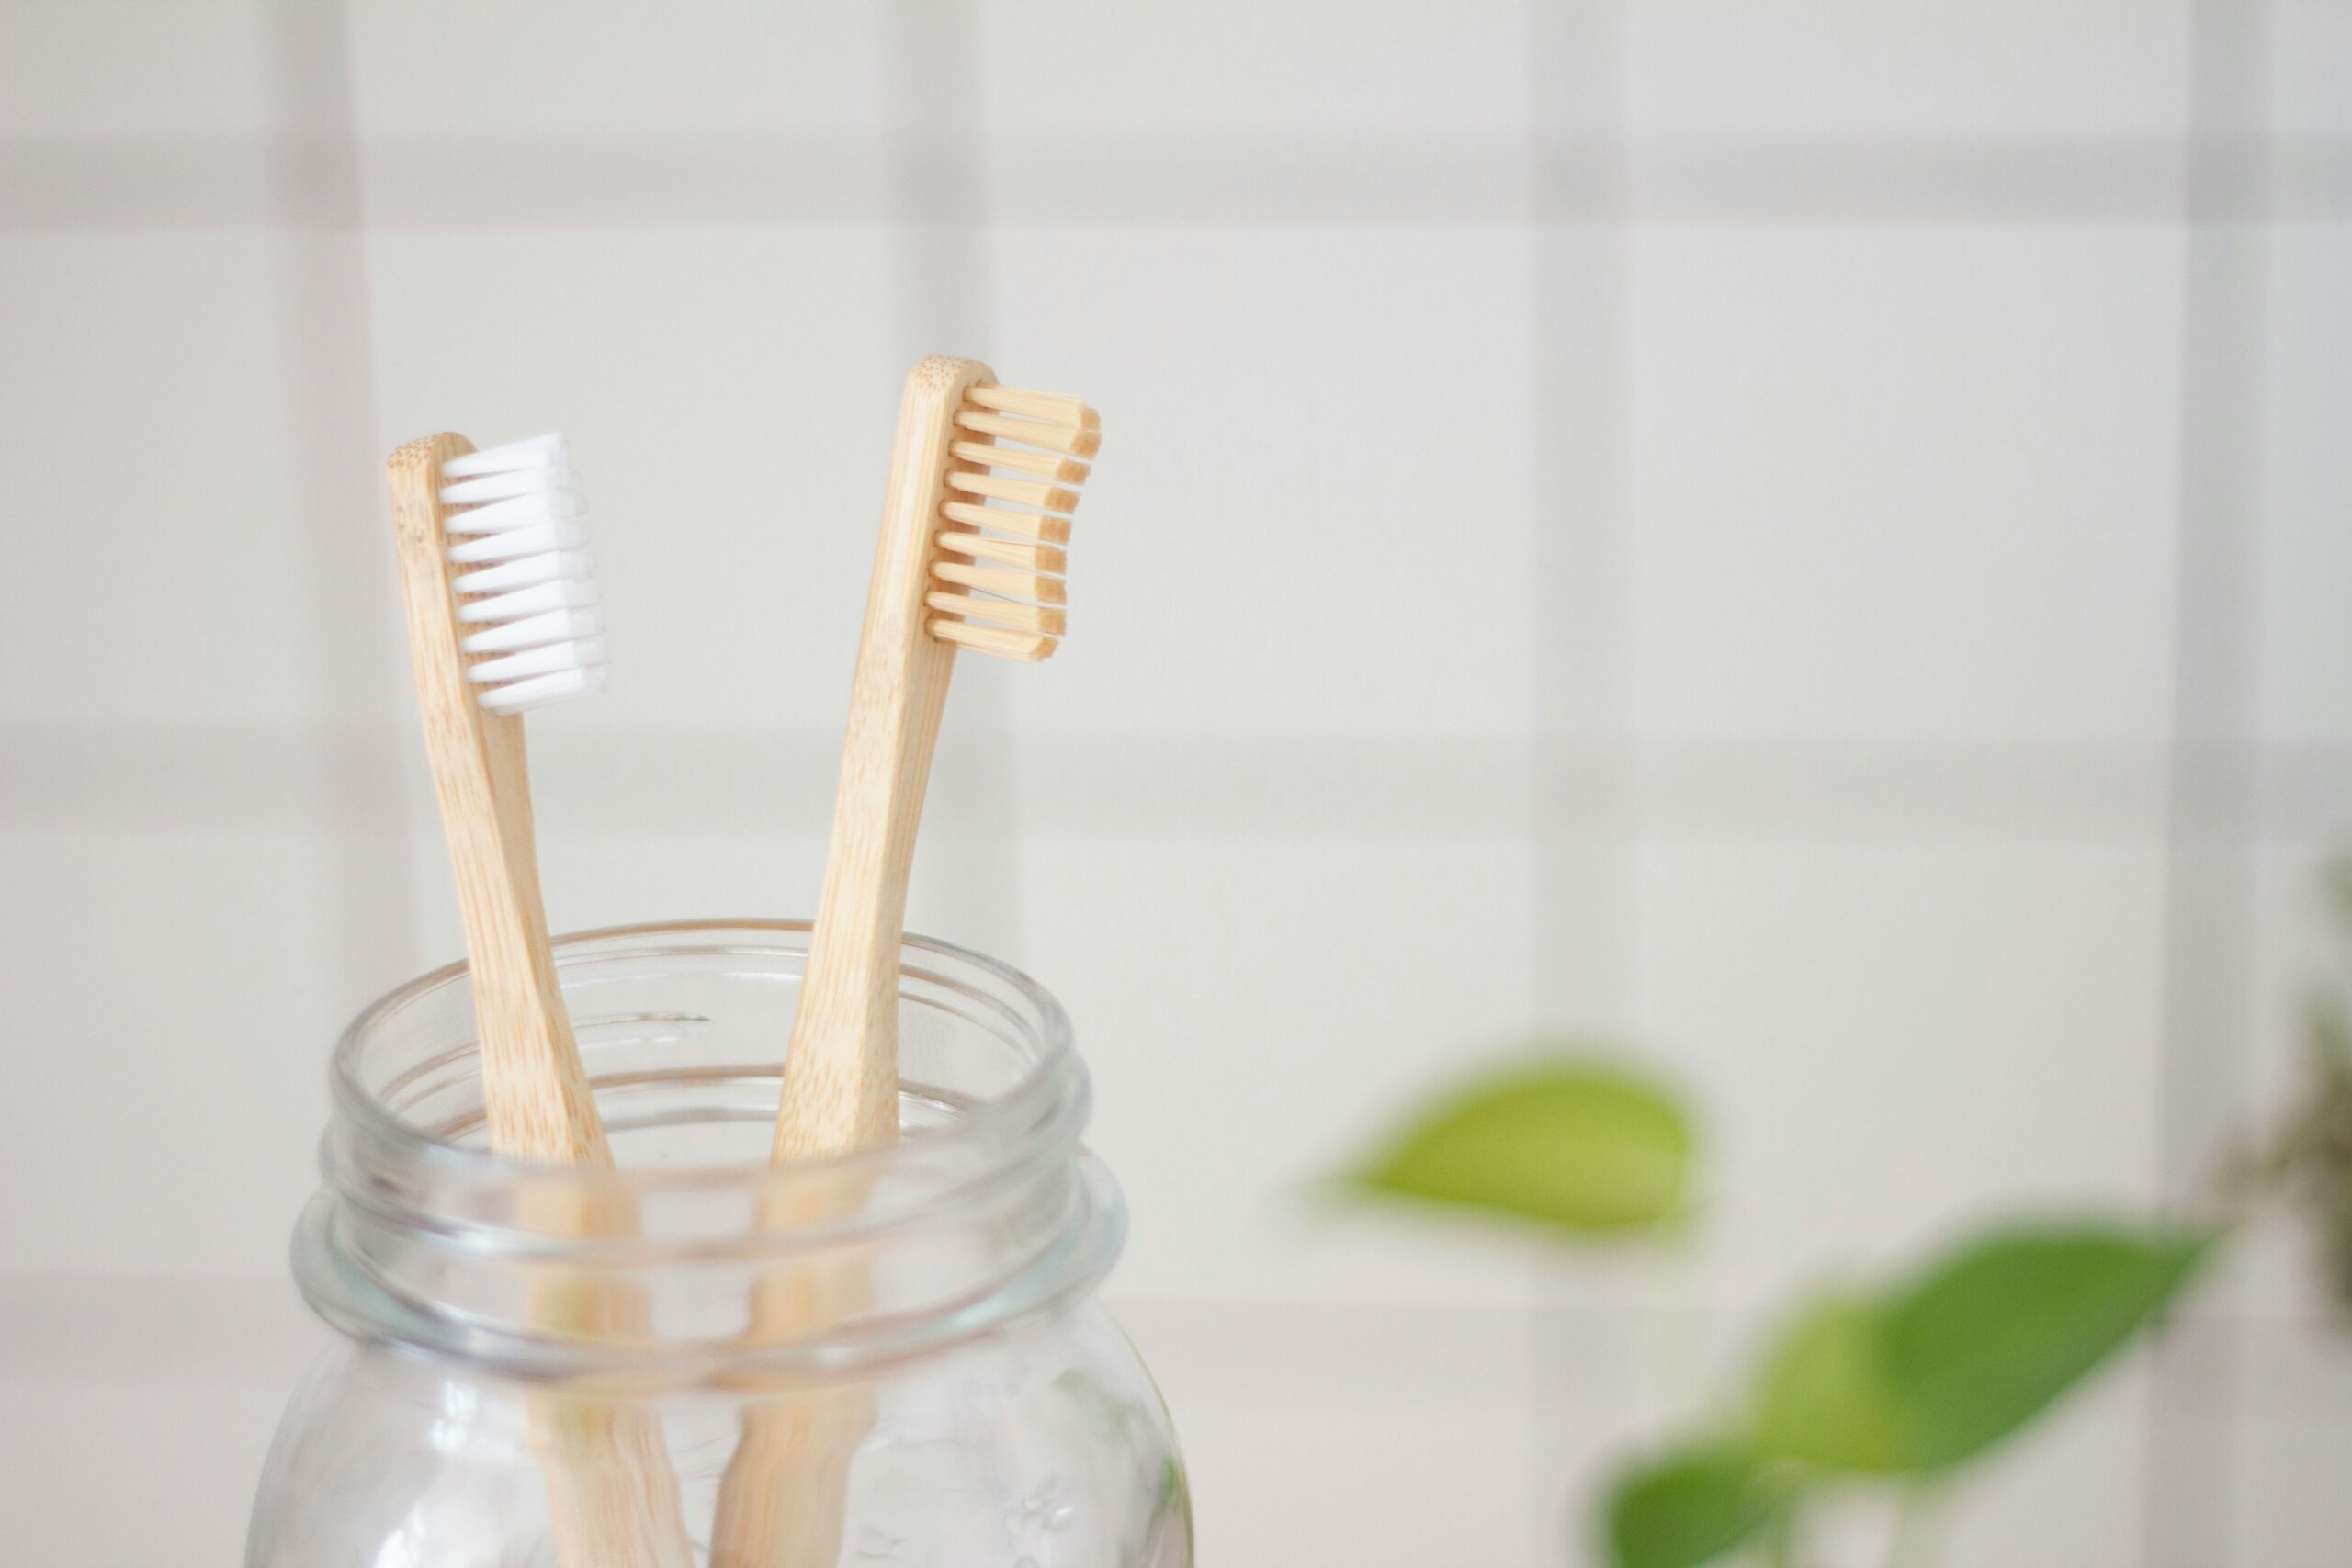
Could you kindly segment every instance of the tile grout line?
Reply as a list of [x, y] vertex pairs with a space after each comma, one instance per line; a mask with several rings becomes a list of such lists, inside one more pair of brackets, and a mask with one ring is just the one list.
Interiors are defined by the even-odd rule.
[[[992, 268], [994, 233], [980, 94], [986, 74], [977, 68], [982, 22], [970, 0], [944, 0], [930, 7], [890, 13], [895, 95], [888, 165], [904, 324], [918, 354], [951, 354], [983, 359], [1020, 382], [1021, 367], [996, 364]], [[920, 898], [932, 907], [927, 926], [1019, 963], [1027, 960], [1019, 749], [1011, 732], [1012, 701], [993, 659], [960, 658], [926, 811], [931, 842], [957, 844], [954, 854], [919, 857], [914, 883]]]
[[[2256, 572], [2262, 513], [2265, 221], [2229, 199], [2245, 170], [2219, 170], [2201, 155], [2203, 126], [2267, 118], [2266, 6], [2235, 0], [2199, 0], [2190, 7], [2176, 529], [2171, 754], [2166, 784], [2156, 1177], [2164, 1206], [2183, 1216], [2199, 1212], [2213, 1157], [2250, 1106], [2243, 1043], [2251, 982], [2253, 875], [2250, 821], [2253, 773], [2242, 752], [2257, 716], [2252, 655], [2259, 616]], [[2211, 1568], [2234, 1559], [2244, 1336], [2226, 1335], [2207, 1356], [2177, 1336], [2156, 1348], [2143, 1462], [2142, 1547], [2155, 1568]], [[2211, 766], [2215, 744], [2233, 749], [2233, 765]]]
[[[1546, 576], [1540, 558], [1544, 531], [1540, 508], [1531, 504], [1525, 519], [1530, 566], [1529, 738], [1524, 763], [1528, 773], [1528, 858], [1532, 868], [1526, 919], [1531, 932], [1542, 930], [1548, 901], [1548, 859], [1541, 829], [1539, 747], [1535, 736], [1540, 728], [1544, 673], [1542, 616]], [[1526, 1393], [1519, 1442], [1531, 1475], [1527, 1506], [1531, 1568], [1546, 1559], [1540, 1541], [1543, 1483], [1538, 1472], [1546, 1454], [1548, 1393], [1544, 1377], [1545, 1314], [1539, 1308], [1548, 1293], [1541, 1262], [1529, 1265], [1528, 1306], [1523, 1324]], [[1544, 244], [1542, 233], [1531, 224], [1527, 230], [1530, 314], [1523, 338], [1534, 347], [1529, 369], [1529, 429], [1543, 427], [1544, 355], [1549, 342], [1542, 310]], [[1541, 195], [1535, 186], [1545, 165], [1539, 153], [1536, 98], [1548, 76], [1551, 56], [1537, 35], [1544, 17], [1542, 0], [1528, 0], [1523, 17], [1527, 29], [1530, 211], [1536, 210]], [[1525, 1011], [1536, 1021], [1541, 967], [1531, 941], [1529, 972], [1523, 979]], [[1539, 472], [1530, 473], [1530, 498], [1542, 494]], [[1543, 458], [1532, 448], [1528, 459], [1533, 470]]]
[[[1631, 771], [1622, 765], [1630, 690], [1630, 555], [1623, 435], [1629, 412], [1627, 277], [1633, 174], [1621, 133], [1596, 137], [1598, 156], [1573, 168], [1557, 153], [1566, 115], [1596, 106], [1614, 133], [1624, 106], [1623, 7], [1613, 3], [1569, 12], [1532, 0], [1526, 10], [1530, 65], [1526, 227], [1530, 272], [1530, 431], [1555, 434], [1531, 446], [1529, 484], [1530, 658], [1527, 822], [1532, 871], [1527, 993], [1530, 1021], [1537, 1030], [1623, 1030], [1633, 1020], [1634, 848], [1629, 837]], [[1576, 1392], [1562, 1385], [1552, 1338], [1572, 1293], [1557, 1265], [1538, 1257], [1529, 1264], [1528, 1392], [1522, 1448], [1530, 1479], [1528, 1540], [1533, 1563], [1577, 1560], [1594, 1476], [1579, 1472], [1559, 1424]], [[1581, 199], [1601, 220], [1589, 229], [1556, 220]], [[1566, 760], [1590, 753], [1583, 778]]]
[[[1792, 223], [2172, 226], [2177, 217], [2184, 159], [2204, 168], [2205, 199], [2245, 217], [2338, 221], [2352, 214], [2352, 137], [2134, 136], [1922, 136], [1891, 147], [1863, 137], [1547, 135], [1102, 136], [1074, 147], [1064, 139], [1000, 138], [991, 157], [1001, 178], [989, 198], [996, 217], [1039, 222], [1224, 222], [1280, 227], [1408, 221], [1433, 227], [1537, 220], [1562, 226]], [[360, 150], [374, 229], [481, 232], [557, 228], [889, 220], [906, 215], [904, 134], [846, 130], [801, 133], [641, 136], [621, 143], [592, 138], [385, 138]], [[331, 194], [271, 179], [273, 145], [248, 139], [0, 139], [0, 232], [299, 227]], [[1526, 164], [1562, 175], [1634, 166], [1640, 188], [1578, 177], [1553, 179], [1530, 206]], [[901, 52], [908, 61], [938, 42], [928, 39]], [[2264, 177], [2290, 164], [2298, 178]], [[1252, 178], [1228, 178], [1245, 159]]]
[[[1157, 837], [1170, 831], [1254, 834], [1273, 827], [1343, 837], [1371, 829], [1437, 838], [1498, 834], [1592, 852], [1624, 839], [1871, 842], [1897, 837], [1948, 843], [1997, 838], [2041, 847], [2164, 841], [2168, 790], [2200, 803], [2204, 824], [2263, 842], [2302, 841], [2337, 826], [2335, 806], [2352, 787], [2352, 743], [2217, 746], [1978, 741], [1736, 741], [1549, 739], [1539, 756], [1525, 729], [1461, 735], [1027, 732], [1010, 742], [1017, 765], [1030, 772], [1031, 833]], [[410, 743], [402, 725], [67, 723], [0, 720], [0, 821], [19, 831], [328, 831], [353, 820], [391, 825], [409, 808], [399, 781]], [[781, 728], [639, 725], [547, 734], [534, 750], [602, 784], [594, 794], [549, 804], [550, 830], [642, 825], [656, 801], [720, 835], [780, 831], [773, 790], [755, 782], [787, 769], [790, 825], [820, 832], [830, 805], [839, 731], [814, 723]], [[945, 802], [939, 828], [967, 837], [1000, 824], [998, 817]], [[327, 793], [309, 782], [321, 756], [334, 756], [341, 787]], [[1311, 811], [1264, 785], [1268, 780], [1306, 781]], [[2258, 779], [2260, 791], [2228, 800], [2229, 779]], [[1641, 799], [1612, 815], [1611, 803], [1637, 780]], [[685, 769], [666, 760], [685, 754], [729, 764]]]
[[351, 1011], [422, 965], [422, 924], [413, 876], [418, 827], [401, 791], [377, 785], [367, 737], [396, 731], [404, 660], [386, 585], [390, 581], [380, 494], [377, 487], [375, 355], [368, 320], [367, 235], [348, 12], [343, 1], [279, 0], [273, 12], [274, 81], [279, 111], [277, 181], [286, 208], [304, 220], [283, 237], [284, 329], [296, 402], [284, 415], [294, 434], [309, 640], [329, 710], [356, 718], [308, 757], [322, 816], [334, 844], [322, 893], [339, 953], [334, 994]]

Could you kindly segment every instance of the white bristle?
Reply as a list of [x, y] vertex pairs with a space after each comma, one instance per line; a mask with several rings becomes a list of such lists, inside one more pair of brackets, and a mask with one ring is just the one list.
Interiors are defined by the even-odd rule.
[[584, 523], [585, 504], [561, 436], [550, 434], [458, 457], [444, 464], [441, 501], [453, 509], [445, 527], [457, 539], [448, 551], [453, 564], [472, 569], [459, 573], [452, 585], [461, 596], [458, 618], [473, 629], [459, 643], [466, 654], [500, 654], [469, 667], [482, 707], [496, 713], [514, 713], [605, 689], [606, 656], [594, 564]]

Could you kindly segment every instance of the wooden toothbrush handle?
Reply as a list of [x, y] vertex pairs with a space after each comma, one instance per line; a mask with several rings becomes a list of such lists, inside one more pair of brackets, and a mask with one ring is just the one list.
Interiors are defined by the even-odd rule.
[[874, 1396], [863, 1386], [846, 1385], [772, 1397], [746, 1411], [735, 1454], [721, 1482], [711, 1546], [711, 1568], [835, 1568], [843, 1539], [852, 1461], [874, 1423]]
[[443, 463], [475, 448], [464, 436], [447, 433], [399, 447], [386, 465], [427, 754], [448, 846], [466, 933], [481, 1055], [485, 1112], [492, 1146], [503, 1154], [564, 1162], [610, 1157], [556, 977], [540, 891], [521, 718], [483, 710], [466, 672], [471, 660], [458, 649], [460, 602], [447, 554], [449, 508], [439, 500]]
[[[951, 457], [955, 414], [967, 387], [994, 380], [980, 362], [934, 356], [917, 365], [906, 379], [854, 680], [827, 864], [784, 1070], [773, 1156], [780, 1165], [887, 1145], [898, 1137], [899, 956], [907, 888], [925, 791], [956, 649], [925, 629], [948, 473], [970, 467]], [[874, 1420], [871, 1392], [848, 1385], [777, 1394], [747, 1407], [737, 1449], [722, 1479], [713, 1535], [713, 1568], [830, 1568], [840, 1550], [854, 1458]], [[821, 1331], [863, 1308], [869, 1285], [862, 1258], [824, 1259], [797, 1280], [767, 1279], [755, 1289], [747, 1339], [775, 1341]], [[865, 1196], [855, 1179], [797, 1188], [791, 1210], [766, 1204], [760, 1222], [775, 1229], [854, 1212]]]
[[[447, 527], [450, 509], [440, 501], [444, 463], [475, 448], [464, 436], [446, 433], [397, 448], [386, 468], [428, 757], [453, 864], [467, 940], [481, 1051], [485, 1120], [492, 1147], [503, 1155], [551, 1162], [609, 1166], [612, 1158], [556, 976], [540, 892], [521, 719], [483, 710], [468, 678]], [[564, 1568], [694, 1568], [676, 1480], [655, 1417], [639, 1406], [541, 1391], [529, 1398], [531, 1437], [546, 1479], [551, 1528]], [[651, 1325], [641, 1291], [565, 1269], [534, 1283], [525, 1314], [533, 1326], [579, 1337], [642, 1337]], [[631, 1235], [637, 1219], [624, 1191], [584, 1193], [568, 1177], [522, 1195], [524, 1223], [554, 1235]]]
[[950, 457], [955, 415], [967, 387], [994, 379], [985, 364], [935, 356], [914, 367], [905, 384], [877, 547], [855, 669], [826, 871], [786, 1060], [774, 1152], [778, 1161], [823, 1156], [888, 1143], [897, 1136], [899, 958], [908, 884], [925, 790], [956, 649], [924, 628], [947, 473], [967, 467]]
[[[533, 1391], [527, 1402], [528, 1429], [546, 1488], [549, 1525], [562, 1568], [696, 1568], [680, 1489], [656, 1413], [622, 1396], [567, 1393], [552, 1388]], [[642, 1343], [653, 1336], [650, 1308], [645, 1292], [632, 1282], [616, 1282], [579, 1268], [564, 1266], [534, 1280], [526, 1302], [525, 1320], [538, 1331], [594, 1343]], [[578, 1172], [559, 1172], [542, 1190], [524, 1193], [522, 1216], [529, 1229], [558, 1235], [628, 1236], [639, 1229], [634, 1201], [616, 1179], [607, 1187], [583, 1188]]]

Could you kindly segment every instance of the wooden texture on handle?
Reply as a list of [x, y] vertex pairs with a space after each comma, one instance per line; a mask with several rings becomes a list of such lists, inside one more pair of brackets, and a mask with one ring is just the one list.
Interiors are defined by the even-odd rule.
[[[978, 361], [933, 356], [914, 367], [905, 384], [853, 686], [826, 871], [785, 1066], [773, 1156], [778, 1163], [831, 1156], [892, 1143], [898, 1135], [898, 1023], [899, 956], [907, 887], [929, 773], [956, 649], [926, 630], [948, 476], [972, 468], [950, 451], [965, 389], [994, 379]], [[873, 1421], [870, 1393], [852, 1385], [775, 1396], [747, 1409], [736, 1451], [722, 1480], [712, 1541], [712, 1568], [831, 1568], [840, 1551], [852, 1460]], [[797, 1279], [766, 1280], [753, 1292], [752, 1341], [820, 1332], [854, 1314], [867, 1298], [863, 1263], [852, 1257]], [[845, 1213], [864, 1199], [858, 1183], [849, 1179], [800, 1185], [792, 1213], [772, 1206], [763, 1219], [777, 1227]]]
[[387, 470], [426, 747], [455, 874], [469, 952], [481, 1055], [485, 1112], [491, 1143], [501, 1153], [553, 1161], [609, 1160], [609, 1153], [558, 986], [541, 899], [521, 717], [484, 711], [465, 671], [470, 660], [458, 649], [458, 606], [446, 527], [450, 510], [438, 500], [444, 462], [474, 448], [463, 436], [445, 434], [402, 446], [391, 455]]
[[[463, 436], [447, 433], [401, 446], [387, 462], [387, 479], [427, 750], [459, 897], [471, 971], [488, 1138], [501, 1155], [608, 1167], [612, 1157], [557, 981], [537, 874], [521, 717], [484, 711], [467, 678], [447, 531], [449, 509], [439, 501], [444, 462], [474, 448]], [[654, 1416], [624, 1402], [546, 1391], [530, 1396], [530, 1431], [545, 1473], [551, 1525], [563, 1568], [694, 1568], [677, 1484]], [[534, 1279], [526, 1309], [534, 1325], [581, 1338], [641, 1338], [651, 1325], [641, 1292], [561, 1269]], [[567, 1180], [523, 1194], [524, 1223], [556, 1234], [623, 1235], [635, 1230], [635, 1213], [619, 1184], [594, 1192]]]
[[719, 1488], [711, 1544], [710, 1568], [836, 1568], [843, 1539], [852, 1461], [874, 1423], [874, 1394], [865, 1387], [851, 1383], [771, 1396], [746, 1411], [736, 1448]]
[[820, 1157], [888, 1143], [897, 1137], [899, 960], [907, 887], [930, 766], [956, 650], [925, 630], [942, 507], [949, 473], [971, 471], [969, 464], [950, 455], [955, 418], [966, 388], [994, 380], [987, 367], [976, 361], [934, 356], [914, 367], [905, 383], [878, 544], [854, 679], [827, 866], [786, 1063], [774, 1154], [778, 1160]]

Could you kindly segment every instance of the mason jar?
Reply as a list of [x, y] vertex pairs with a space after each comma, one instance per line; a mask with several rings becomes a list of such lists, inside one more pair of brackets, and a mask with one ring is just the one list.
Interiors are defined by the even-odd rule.
[[[808, 943], [805, 923], [741, 921], [620, 928], [558, 941], [559, 977], [616, 1160], [610, 1169], [507, 1160], [486, 1149], [470, 986], [462, 964], [413, 981], [362, 1013], [335, 1050], [322, 1187], [298, 1223], [292, 1265], [307, 1301], [338, 1334], [290, 1401], [266, 1463], [249, 1532], [248, 1568], [1184, 1568], [1192, 1560], [1184, 1471], [1163, 1404], [1134, 1350], [1093, 1296], [1124, 1241], [1124, 1204], [1110, 1173], [1080, 1143], [1091, 1094], [1065, 1013], [1050, 995], [1011, 967], [939, 942], [905, 941], [899, 990], [901, 1139], [896, 1145], [817, 1165], [768, 1164], [783, 1055]], [[801, 1302], [796, 1313], [753, 1312], [754, 1298]]]

